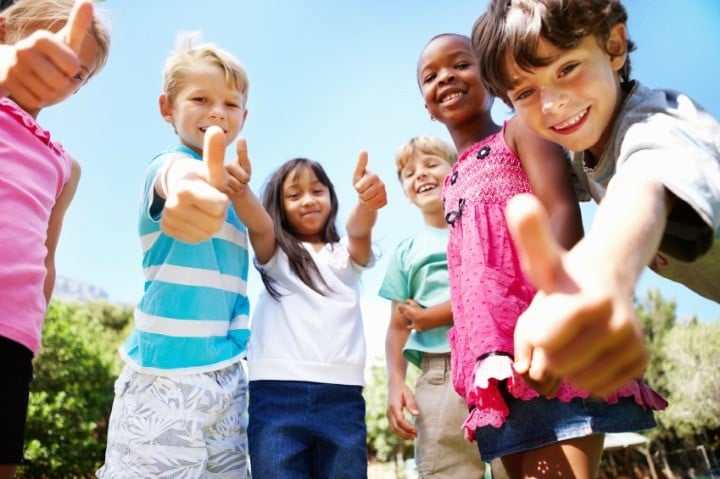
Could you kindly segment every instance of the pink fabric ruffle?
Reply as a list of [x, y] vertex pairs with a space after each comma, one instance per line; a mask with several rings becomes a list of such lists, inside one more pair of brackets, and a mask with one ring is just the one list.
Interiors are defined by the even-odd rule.
[[[504, 355], [493, 355], [477, 362], [474, 372], [474, 386], [469, 390], [466, 398], [469, 406], [473, 408], [462, 426], [467, 440], [474, 441], [474, 433], [477, 428], [488, 426], [500, 428], [509, 415], [509, 409], [502, 396], [499, 386], [500, 381], [507, 380], [507, 390], [513, 397], [523, 400], [527, 400], [539, 397], [538, 393], [523, 380], [514, 370], [511, 357]], [[665, 409], [668, 404], [666, 400], [649, 386], [640, 380], [630, 382], [617, 392], [605, 397], [606, 403], [615, 404], [622, 397], [632, 397], [636, 403], [646, 409], [661, 410]], [[590, 395], [587, 391], [574, 388], [564, 379], [554, 397], [560, 401], [569, 402], [575, 398], [586, 398]]]
[[0, 98], [0, 108], [14, 118], [18, 123], [22, 125], [42, 142], [57, 154], [63, 155], [64, 151], [60, 144], [52, 140], [50, 132], [42, 128], [33, 117], [21, 108], [13, 101], [7, 98]]

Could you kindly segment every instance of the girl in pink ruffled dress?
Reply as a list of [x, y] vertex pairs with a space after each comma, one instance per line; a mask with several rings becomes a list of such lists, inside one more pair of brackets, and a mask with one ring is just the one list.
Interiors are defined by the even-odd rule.
[[640, 380], [631, 382], [611, 396], [602, 399], [590, 398], [588, 393], [574, 388], [560, 378], [548, 377], [536, 382], [515, 372], [513, 364], [515, 322], [532, 300], [535, 290], [524, 274], [506, 226], [504, 212], [507, 201], [516, 194], [533, 192], [549, 211], [555, 235], [564, 248], [570, 247], [582, 237], [582, 224], [565, 154], [560, 148], [537, 137], [515, 116], [500, 126], [491, 121], [490, 108], [493, 101], [484, 88], [468, 37], [444, 33], [432, 39], [421, 54], [418, 65], [418, 80], [430, 117], [444, 124], [461, 154], [444, 184], [445, 213], [449, 228], [448, 258], [454, 326], [448, 333], [452, 351], [454, 387], [467, 403], [469, 414], [463, 426], [468, 440], [476, 439], [484, 461], [501, 458], [510, 477], [553, 475], [557, 477], [594, 477], [599, 466], [605, 433], [642, 430], [654, 427], [653, 410], [666, 407], [665, 400]]
[[23, 446], [30, 385], [33, 375], [32, 360], [40, 349], [42, 324], [55, 282], [55, 255], [64, 216], [78, 185], [80, 167], [36, 120], [42, 108], [60, 103], [76, 92], [95, 74], [101, 70], [107, 59], [110, 39], [108, 29], [96, 14], [92, 2], [88, 0], [18, 0], [0, 14], [0, 157], [0, 267], [0, 381], [4, 389], [0, 399], [0, 479], [13, 477], [23, 458]]

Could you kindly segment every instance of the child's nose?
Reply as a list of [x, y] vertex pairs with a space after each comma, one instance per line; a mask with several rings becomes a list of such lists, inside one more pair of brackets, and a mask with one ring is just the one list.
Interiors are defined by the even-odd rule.
[[566, 106], [568, 99], [567, 95], [560, 91], [553, 89], [554, 88], [540, 87], [540, 93], [541, 105], [543, 113], [551, 113], [559, 110]]
[[456, 74], [454, 69], [450, 68], [445, 68], [440, 71], [439, 76], [441, 82], [445, 82], [445, 83], [453, 81], [456, 77]]
[[224, 105], [215, 103], [212, 107], [210, 111], [210, 116], [213, 118], [224, 119], [225, 117], [225, 110]]

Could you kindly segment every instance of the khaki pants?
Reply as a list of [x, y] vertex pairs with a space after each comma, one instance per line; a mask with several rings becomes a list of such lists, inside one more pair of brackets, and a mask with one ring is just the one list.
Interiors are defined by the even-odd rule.
[[420, 478], [476, 479], [485, 477], [485, 465], [482, 460], [476, 444], [465, 439], [461, 427], [468, 413], [465, 402], [454, 390], [452, 380], [450, 354], [434, 356], [425, 356], [422, 362], [422, 370], [415, 388], [415, 398], [420, 412], [414, 423], [419, 432], [415, 443], [415, 460]]

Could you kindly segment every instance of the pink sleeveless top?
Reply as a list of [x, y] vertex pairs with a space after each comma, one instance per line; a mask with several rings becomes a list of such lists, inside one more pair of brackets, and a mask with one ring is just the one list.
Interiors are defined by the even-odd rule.
[[58, 196], [70, 176], [71, 160], [59, 144], [52, 141], [49, 133], [40, 127], [35, 120], [10, 99], [0, 98], [0, 237], [2, 244], [0, 251], [0, 335], [24, 345], [36, 355], [40, 346], [41, 328], [47, 306], [43, 294], [43, 288], [46, 272], [44, 263], [47, 251], [45, 245], [50, 214]]
[[[504, 211], [507, 201], [515, 194], [532, 191], [519, 159], [504, 141], [504, 129], [500, 132], [485, 139], [464, 151], [445, 180], [443, 191], [446, 219], [449, 225], [448, 262], [454, 323], [448, 334], [452, 352], [452, 367], [454, 387], [466, 401], [470, 413], [463, 426], [467, 438], [472, 440], [475, 429], [489, 425], [500, 427], [510, 413], [498, 387], [500, 381], [507, 380], [507, 388], [513, 396], [525, 400], [538, 397], [538, 393], [516, 374], [512, 366], [514, 353], [513, 334], [516, 321], [532, 300], [535, 290], [523, 272], [505, 221]], [[638, 404], [662, 410], [668, 403], [644, 383], [634, 381], [606, 400], [612, 404], [621, 396], [633, 396]], [[589, 397], [587, 391], [577, 390], [564, 381], [555, 397], [566, 402], [576, 397]]]

